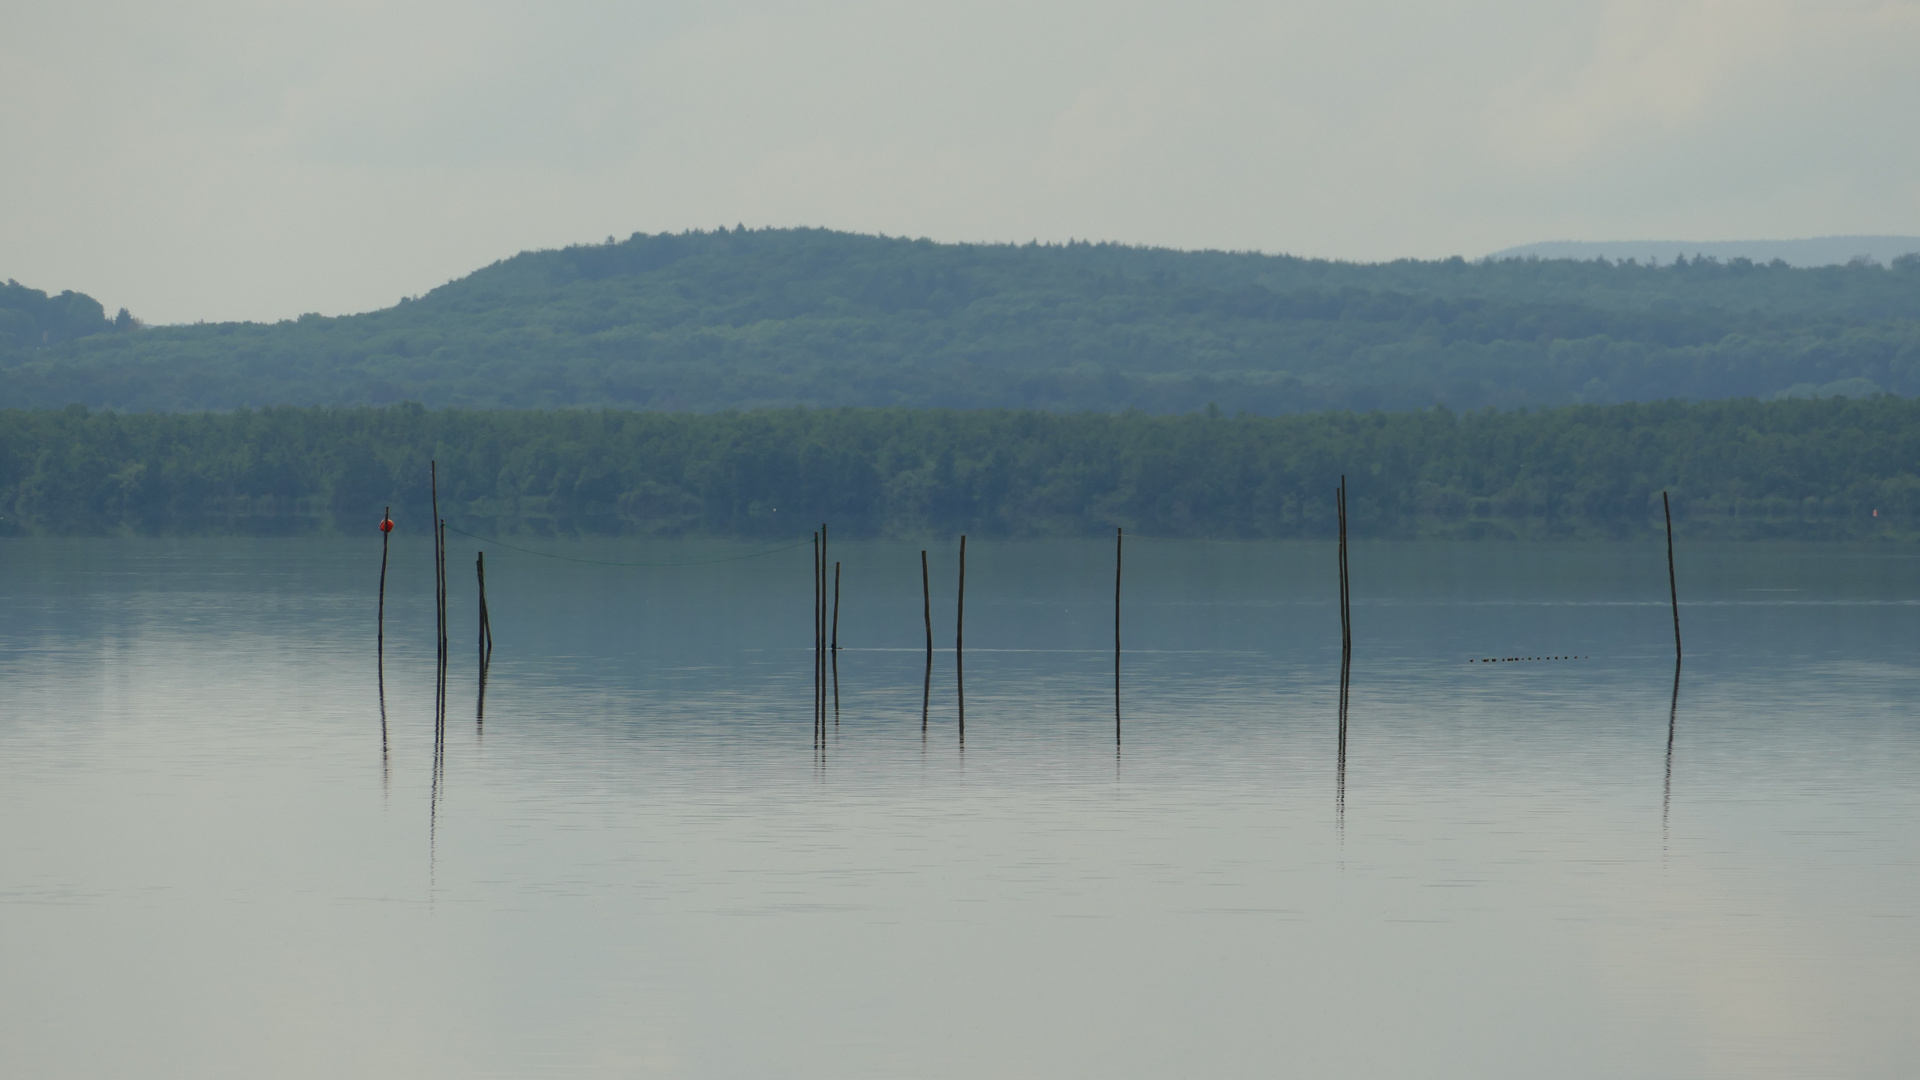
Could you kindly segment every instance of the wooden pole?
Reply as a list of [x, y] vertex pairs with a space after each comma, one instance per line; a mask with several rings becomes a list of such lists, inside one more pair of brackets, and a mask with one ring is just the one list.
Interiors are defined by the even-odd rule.
[[826, 651], [828, 599], [827, 595], [828, 525], [823, 522], [820, 528], [820, 561], [818, 565], [819, 582], [818, 586], [819, 606], [817, 630], [818, 634], [818, 644], [816, 652], [816, 661], [819, 667], [820, 712], [823, 736], [827, 717], [828, 673], [828, 660]]
[[478, 638], [479, 660], [483, 668], [489, 662], [492, 649], [492, 637], [490, 627], [490, 616], [486, 592], [484, 564], [484, 552], [478, 552], [476, 556], [476, 569], [479, 593], [478, 604]]
[[476, 571], [478, 591], [478, 640], [476, 714], [476, 725], [484, 723], [484, 701], [493, 642], [490, 625], [490, 615], [486, 592], [484, 565], [484, 552], [476, 552]]
[[956, 653], [963, 649], [964, 625], [964, 602], [966, 563], [966, 537], [964, 533], [960, 538], [959, 551], [956, 635]]
[[1348, 736], [1348, 695], [1350, 671], [1350, 657], [1343, 653], [1338, 710], [1337, 763], [1336, 776], [1336, 829], [1342, 843], [1344, 842], [1344, 802]]
[[443, 518], [440, 522], [440, 706], [444, 710], [447, 696], [447, 661], [453, 660], [453, 638], [447, 634], [447, 593], [447, 524]]
[[1337, 493], [1339, 576], [1339, 600], [1341, 617], [1343, 654], [1351, 651], [1351, 641], [1350, 587], [1347, 524], [1346, 477], [1342, 475]]
[[1664, 489], [1662, 495], [1666, 526], [1667, 557], [1669, 566], [1670, 598], [1673, 621], [1677, 662], [1682, 657], [1682, 651], [1680, 624], [1677, 603], [1677, 585], [1675, 573], [1670, 503], [1668, 494]]
[[1338, 705], [1337, 763], [1336, 778], [1336, 830], [1342, 844], [1344, 840], [1344, 804], [1348, 730], [1348, 713], [1350, 690], [1351, 642], [1350, 590], [1347, 524], [1346, 477], [1342, 474], [1336, 493], [1338, 528], [1339, 599], [1340, 604], [1342, 645]]
[[1114, 696], [1116, 739], [1118, 745], [1121, 735], [1121, 593], [1123, 544], [1123, 528], [1116, 527], [1116, 559], [1114, 625]]
[[817, 531], [813, 538], [813, 564], [812, 579], [813, 589], [812, 626], [814, 653], [812, 658], [813, 680], [813, 705], [816, 736], [819, 731], [821, 721], [820, 702], [820, 672], [818, 660], [820, 619], [820, 538]]
[[381, 726], [383, 796], [390, 782], [388, 721], [384, 698], [384, 588], [387, 571], [391, 525], [390, 505], [384, 509], [381, 525], [382, 543], [382, 554], [377, 603], [377, 689]]
[[382, 555], [379, 579], [377, 609], [377, 661], [378, 675], [382, 688], [384, 683], [384, 586], [387, 574], [390, 533], [390, 505], [383, 510], [382, 527]]
[[837, 630], [840, 589], [841, 565], [837, 560], [834, 565], [832, 621], [828, 655], [831, 677], [833, 717], [836, 731], [839, 717], [839, 703], [837, 665]]
[[1340, 621], [1342, 646], [1344, 650], [1347, 637], [1346, 608], [1345, 602], [1346, 590], [1346, 573], [1344, 536], [1345, 528], [1343, 494], [1340, 488], [1336, 486], [1336, 547], [1337, 569], [1337, 603]]
[[958, 597], [956, 623], [956, 678], [959, 730], [960, 740], [964, 744], [964, 691], [963, 668], [964, 604], [966, 560], [966, 537], [963, 533], [960, 538], [958, 576]]
[[930, 699], [931, 669], [933, 654], [933, 637], [931, 629], [930, 602], [930, 583], [927, 553], [923, 548], [921, 555], [923, 578], [923, 614], [926, 635], [925, 672], [923, 682], [923, 745], [927, 732], [929, 719]]
[[437, 461], [430, 461], [430, 491], [431, 509], [430, 530], [434, 548], [434, 600], [436, 616], [436, 714], [441, 707], [442, 692], [441, 673], [444, 669], [443, 622], [444, 617], [441, 531], [439, 526], [440, 518], [437, 507]]

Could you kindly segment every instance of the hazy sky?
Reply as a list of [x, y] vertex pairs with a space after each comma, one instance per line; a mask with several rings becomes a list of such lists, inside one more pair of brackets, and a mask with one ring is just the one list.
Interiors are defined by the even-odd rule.
[[1723, 239], [1920, 231], [1920, 0], [1269, 0], [1263, 3], [992, 2], [939, 4], [746, 0], [522, 3], [0, 0], [0, 274], [45, 289], [75, 288], [155, 322], [276, 317], [380, 308], [522, 249], [717, 224], [816, 225], [956, 240], [1098, 239], [1373, 259], [1485, 252], [1542, 239]]

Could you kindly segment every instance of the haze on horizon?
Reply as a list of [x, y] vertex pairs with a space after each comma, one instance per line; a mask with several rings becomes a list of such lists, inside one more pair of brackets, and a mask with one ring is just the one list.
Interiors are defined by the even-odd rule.
[[426, 0], [267, 4], [219, 0], [163, 5], [87, 0], [0, 9], [0, 279], [84, 292], [155, 322], [272, 318], [379, 308], [524, 249], [723, 224], [804, 225], [950, 240], [1088, 239], [1362, 259], [1475, 255], [1546, 239], [1726, 239], [1920, 233], [1920, 144], [1907, 137], [1920, 93], [1920, 3], [1913, 0], [1578, 0], [1361, 0], [1352, 4], [978, 3], [937, 7], [864, 2], [454, 3]]

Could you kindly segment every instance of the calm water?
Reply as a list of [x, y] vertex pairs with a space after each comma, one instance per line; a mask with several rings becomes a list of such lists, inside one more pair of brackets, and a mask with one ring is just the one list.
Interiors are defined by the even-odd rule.
[[[481, 723], [475, 717], [473, 548], [455, 538], [452, 692], [441, 775], [435, 772], [429, 549], [397, 541], [389, 586], [385, 748], [372, 649], [377, 541], [0, 541], [0, 1058], [7, 1076], [273, 1077], [1711, 1077], [1906, 1077], [1920, 1056], [1920, 795], [1920, 557], [1894, 548], [1681, 545], [1687, 660], [1676, 698], [1660, 545], [1359, 545], [1354, 552], [1356, 644], [1343, 808], [1336, 798], [1338, 639], [1330, 546], [1137, 543], [1128, 548], [1122, 745], [1114, 739], [1110, 543], [970, 545], [964, 747], [956, 727], [952, 549], [934, 551], [936, 654], [924, 734], [918, 546], [835, 543], [844, 566], [838, 720], [821, 749], [811, 738], [808, 550], [713, 566], [614, 569], [488, 549], [496, 650]], [[673, 561], [727, 554], [729, 545], [546, 545], [584, 559]], [[1479, 664], [1514, 654], [1582, 660]]]

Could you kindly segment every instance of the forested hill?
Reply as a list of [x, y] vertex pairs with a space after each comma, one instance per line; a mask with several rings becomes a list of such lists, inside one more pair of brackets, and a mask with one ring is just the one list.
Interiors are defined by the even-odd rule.
[[80, 336], [0, 334], [0, 407], [83, 405], [130, 410], [183, 410], [279, 404], [379, 404], [406, 401], [477, 407], [613, 406], [702, 412], [795, 404], [1171, 412], [1205, 408], [1272, 414], [1331, 408], [1508, 407], [1664, 399], [1920, 393], [1920, 258], [1817, 268], [1704, 260], [1662, 266], [1546, 260], [1343, 263], [1285, 257], [1106, 245], [953, 245], [811, 230], [721, 230], [519, 254], [391, 309], [333, 319], [312, 315], [281, 323], [192, 325]]

